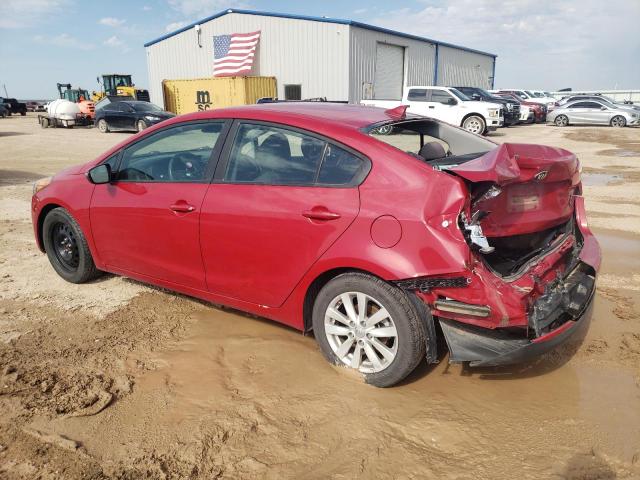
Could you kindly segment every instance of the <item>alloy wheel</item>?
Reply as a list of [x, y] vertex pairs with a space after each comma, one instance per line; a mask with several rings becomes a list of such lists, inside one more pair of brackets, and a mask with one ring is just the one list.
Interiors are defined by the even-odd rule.
[[620, 116], [615, 116], [611, 121], [611, 126], [616, 127], [622, 127], [626, 126], [626, 121], [624, 117]]
[[333, 299], [329, 304], [325, 312], [324, 327], [327, 340], [333, 352], [342, 363], [363, 373], [374, 373], [382, 371], [394, 361], [398, 350], [398, 333], [392, 317], [385, 307], [376, 299], [361, 292], [345, 292]]
[[564, 115], [559, 115], [555, 120], [555, 124], [558, 126], [563, 127], [568, 125], [568, 118]]

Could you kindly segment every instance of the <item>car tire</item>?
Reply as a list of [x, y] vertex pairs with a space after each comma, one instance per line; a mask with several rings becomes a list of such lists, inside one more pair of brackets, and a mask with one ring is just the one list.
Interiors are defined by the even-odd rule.
[[102, 272], [96, 268], [84, 234], [75, 219], [61, 206], [50, 211], [46, 216], [43, 223], [42, 232], [44, 247], [50, 262], [55, 270], [62, 278], [71, 283], [84, 283], [100, 276]]
[[26, 116], [26, 112], [20, 112], [21, 116]]
[[110, 131], [109, 128], [107, 121], [104, 119], [100, 119], [98, 122], [98, 130], [102, 133], [107, 133]]
[[41, 120], [41, 127], [44, 128], [48, 128], [50, 123], [48, 118], [44, 117]]
[[616, 127], [621, 128], [626, 126], [626, 118], [620, 115], [616, 115], [618, 116], [615, 116], [611, 119], [610, 124], [612, 127]]
[[462, 128], [472, 133], [479, 135], [483, 135], [487, 132], [486, 123], [482, 117], [478, 115], [471, 115], [463, 120], [462, 124]]
[[143, 121], [145, 120], [138, 120], [136, 124], [137, 130], [139, 132], [140, 132], [147, 128], [147, 126], [146, 122]]
[[[312, 324], [316, 340], [324, 356], [330, 363], [355, 369], [362, 373], [367, 383], [380, 387], [390, 387], [401, 381], [414, 370], [426, 354], [426, 327], [408, 293], [380, 279], [364, 273], [349, 272], [339, 275], [327, 283], [319, 292], [315, 300], [312, 313]], [[361, 317], [359, 313], [359, 305], [366, 305]], [[347, 302], [351, 302], [351, 309], [346, 309]], [[365, 325], [370, 320], [376, 323]]]
[[565, 127], [569, 125], [569, 120], [567, 116], [565, 115], [559, 115], [554, 119], [554, 124], [559, 127]]

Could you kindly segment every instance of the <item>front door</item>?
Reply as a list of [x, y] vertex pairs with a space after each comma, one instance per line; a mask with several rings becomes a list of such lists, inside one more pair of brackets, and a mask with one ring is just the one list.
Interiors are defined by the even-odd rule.
[[199, 239], [200, 208], [211, 178], [223, 136], [224, 122], [211, 121], [178, 124], [148, 135], [122, 152], [111, 184], [96, 185], [90, 208], [92, 231], [99, 257], [111, 268], [202, 290], [206, 289]]
[[214, 293], [260, 305], [280, 306], [312, 265], [338, 238], [354, 220], [359, 210], [359, 195], [357, 186], [368, 171], [370, 161], [356, 153], [309, 133], [256, 122], [238, 123], [232, 130], [214, 181], [203, 202], [201, 217], [201, 243], [208, 287]]

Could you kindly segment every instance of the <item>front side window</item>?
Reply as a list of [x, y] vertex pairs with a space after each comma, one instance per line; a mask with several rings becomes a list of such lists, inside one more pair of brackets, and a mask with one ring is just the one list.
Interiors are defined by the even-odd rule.
[[266, 125], [250, 124], [242, 124], [238, 129], [230, 155], [224, 178], [226, 182], [241, 183], [255, 183], [277, 185], [309, 185], [315, 182], [317, 172], [324, 153], [326, 143], [314, 137], [291, 130]]
[[223, 122], [208, 122], [206, 123], [188, 124], [163, 130], [151, 135], [143, 140], [126, 149], [123, 153], [121, 164], [117, 177], [117, 181], [154, 182], [197, 182], [208, 181], [206, 173], [212, 153], [223, 127]]

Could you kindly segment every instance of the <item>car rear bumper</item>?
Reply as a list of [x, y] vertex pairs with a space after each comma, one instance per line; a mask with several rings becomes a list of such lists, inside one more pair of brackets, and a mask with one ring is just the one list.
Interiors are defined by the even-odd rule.
[[[539, 327], [545, 327], [545, 332], [534, 338], [525, 338], [508, 331], [492, 330], [441, 318], [440, 323], [450, 351], [450, 362], [469, 362], [469, 366], [496, 366], [520, 363], [534, 358], [552, 350], [573, 338], [578, 339], [582, 338], [587, 329], [591, 319], [595, 290], [595, 277], [589, 276], [590, 280], [579, 279], [574, 282], [567, 275], [559, 284], [558, 288], [540, 298], [530, 317], [531, 329], [535, 330]], [[582, 302], [573, 296], [577, 285], [589, 290], [583, 294]], [[554, 322], [562, 316], [570, 316], [567, 320], [554, 326]], [[554, 327], [550, 329], [546, 329], [550, 325]], [[587, 264], [581, 264], [588, 268]]]

